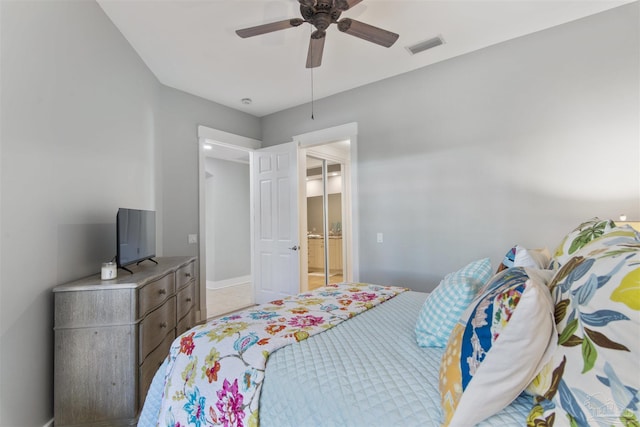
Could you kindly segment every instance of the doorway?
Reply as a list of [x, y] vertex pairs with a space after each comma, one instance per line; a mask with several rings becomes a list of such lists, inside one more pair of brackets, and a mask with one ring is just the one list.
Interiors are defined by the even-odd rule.
[[201, 286], [199, 296], [200, 320], [214, 317], [244, 308], [253, 304], [254, 300], [252, 277], [252, 243], [250, 169], [250, 152], [261, 145], [259, 141], [200, 126], [198, 130], [199, 138], [199, 172], [200, 176], [199, 195], [200, 202], [199, 215], [199, 274]]
[[343, 232], [342, 220], [343, 216], [342, 203], [343, 193], [342, 176], [343, 164], [334, 161], [307, 155], [306, 168], [307, 241], [308, 249], [307, 275], [308, 279], [308, 289], [312, 290], [330, 283], [338, 283], [344, 281]]
[[[343, 181], [343, 190], [341, 196], [342, 221], [329, 221], [329, 225], [325, 227], [328, 233], [333, 225], [334, 240], [339, 232], [342, 238], [342, 277], [336, 272], [338, 261], [331, 262], [331, 253], [335, 257], [338, 252], [329, 250], [327, 258], [330, 283], [339, 280], [358, 281], [358, 247], [352, 243], [358, 241], [357, 228], [350, 227], [357, 215], [357, 204], [356, 193], [357, 173], [356, 154], [357, 124], [352, 123], [336, 127], [294, 136], [293, 140], [299, 148], [299, 188], [301, 192], [299, 200], [306, 200], [306, 186], [302, 185], [305, 181], [306, 156], [327, 160], [328, 164], [339, 163]], [[207, 249], [207, 235], [212, 229], [206, 225], [207, 216], [206, 199], [206, 183], [205, 158], [214, 154], [205, 152], [205, 143], [237, 153], [241, 152], [251, 160], [262, 144], [258, 141], [203, 126], [198, 126], [200, 150], [200, 211], [199, 265], [200, 288], [198, 304], [200, 308], [199, 320], [216, 316], [215, 312], [207, 309], [207, 292], [206, 279], [211, 266]], [[299, 292], [308, 290], [308, 267], [307, 210], [307, 203], [299, 203], [299, 222], [300, 256]], [[251, 269], [250, 278], [256, 274], [255, 257], [255, 237], [250, 241], [251, 251]], [[251, 285], [249, 292], [240, 292], [243, 297], [250, 293], [251, 301], [255, 301], [255, 284]], [[250, 217], [255, 218], [254, 204], [250, 203]], [[250, 236], [255, 236], [253, 220], [250, 225]], [[217, 298], [227, 300], [234, 296], [224, 296]], [[246, 301], [235, 306], [241, 308], [247, 303]], [[216, 250], [214, 246], [209, 253]]]
[[[300, 204], [301, 246], [301, 291], [308, 291], [327, 284], [358, 280], [357, 266], [354, 262], [357, 258], [357, 247], [353, 243], [357, 237], [356, 229], [352, 225], [357, 214], [355, 202], [355, 164], [353, 164], [355, 132], [352, 126], [346, 125], [332, 129], [316, 137], [313, 133], [294, 137], [300, 144], [300, 160], [304, 174], [299, 180], [306, 181], [306, 185], [301, 186], [301, 200], [306, 201]], [[345, 135], [348, 137], [329, 139], [330, 135]]]
[[240, 151], [230, 156], [222, 156], [221, 147], [210, 143], [205, 146], [205, 150], [210, 154], [205, 157], [206, 224], [205, 243], [207, 256], [206, 261], [207, 317], [222, 315], [252, 305], [254, 300], [253, 295], [251, 259], [250, 176], [248, 154]]

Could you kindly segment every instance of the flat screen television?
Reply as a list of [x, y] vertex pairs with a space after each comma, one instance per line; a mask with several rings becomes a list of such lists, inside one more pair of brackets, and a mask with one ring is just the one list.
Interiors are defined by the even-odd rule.
[[150, 260], [154, 262], [156, 247], [156, 230], [155, 211], [121, 208], [117, 212], [117, 220], [116, 224], [117, 232], [117, 252], [116, 259], [118, 267], [131, 272], [126, 266], [135, 263], [139, 263], [145, 260]]

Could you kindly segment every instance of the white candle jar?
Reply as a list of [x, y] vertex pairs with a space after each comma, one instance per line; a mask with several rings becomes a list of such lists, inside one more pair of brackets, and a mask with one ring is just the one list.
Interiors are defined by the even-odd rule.
[[117, 267], [116, 263], [112, 262], [107, 262], [102, 264], [101, 273], [101, 279], [104, 280], [108, 280], [115, 279], [117, 276]]

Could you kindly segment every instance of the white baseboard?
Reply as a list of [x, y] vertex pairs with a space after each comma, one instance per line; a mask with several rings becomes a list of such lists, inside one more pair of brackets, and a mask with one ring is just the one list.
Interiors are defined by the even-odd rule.
[[43, 427], [53, 427], [54, 423], [54, 419], [53, 418], [47, 422]]
[[251, 274], [245, 276], [241, 276], [223, 280], [219, 281], [213, 281], [207, 280], [206, 285], [207, 289], [219, 289], [234, 286], [247, 284], [252, 282]]

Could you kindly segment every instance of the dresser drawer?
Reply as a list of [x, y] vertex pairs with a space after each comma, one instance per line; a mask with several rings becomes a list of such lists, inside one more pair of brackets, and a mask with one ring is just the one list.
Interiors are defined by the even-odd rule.
[[169, 273], [158, 279], [145, 285], [139, 290], [138, 307], [138, 311], [139, 317], [143, 317], [148, 312], [159, 305], [175, 292], [175, 279], [174, 274]]
[[177, 289], [181, 288], [187, 284], [195, 278], [195, 262], [190, 262], [190, 263], [178, 269], [176, 273], [176, 281]]
[[175, 338], [173, 334], [169, 334], [153, 352], [152, 351], [140, 367], [139, 406], [141, 408], [144, 402], [146, 395], [156, 372], [168, 354], [172, 343]]
[[149, 353], [157, 347], [165, 338], [169, 333], [173, 334], [176, 324], [175, 297], [171, 297], [167, 302], [157, 309], [153, 311], [141, 322], [139, 327], [140, 335], [140, 362], [143, 362]]
[[189, 311], [194, 306], [195, 296], [195, 282], [192, 282], [184, 288], [178, 292], [177, 297], [177, 319], [179, 320], [183, 318]]

